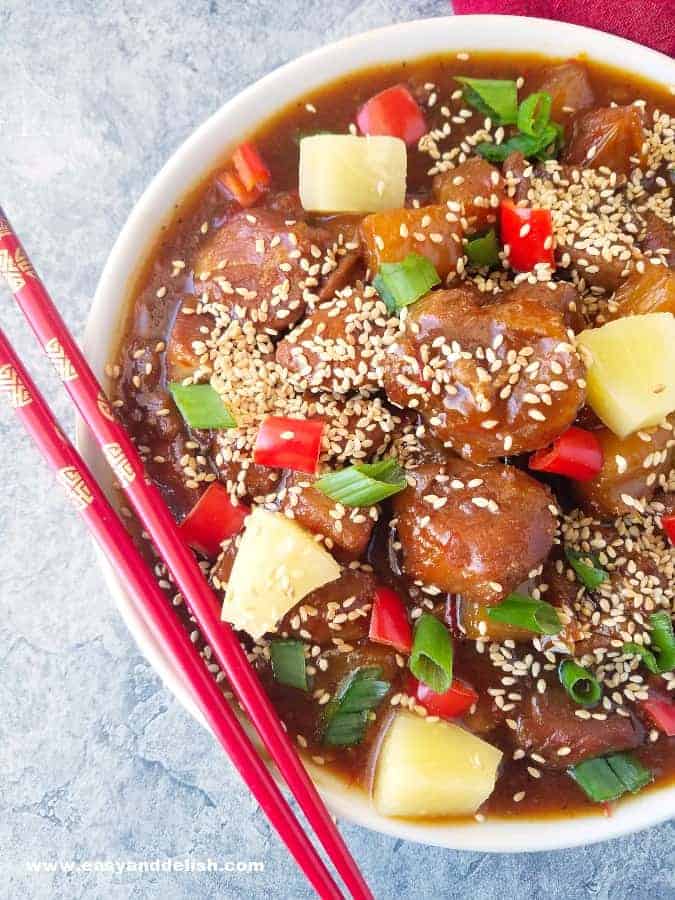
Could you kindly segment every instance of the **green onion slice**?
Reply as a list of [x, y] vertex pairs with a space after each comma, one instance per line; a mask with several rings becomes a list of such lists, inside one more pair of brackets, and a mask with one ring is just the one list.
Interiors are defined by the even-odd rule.
[[602, 688], [599, 682], [592, 673], [579, 665], [573, 659], [566, 659], [560, 663], [558, 671], [560, 681], [571, 699], [580, 706], [587, 707], [593, 707], [599, 702], [602, 696]]
[[465, 101], [483, 114], [492, 118], [495, 124], [515, 124], [517, 119], [517, 86], [515, 81], [491, 79], [482, 79], [458, 76], [455, 80], [463, 84], [463, 93]]
[[623, 783], [603, 757], [584, 761], [569, 769], [569, 773], [591, 801], [600, 803], [614, 801], [624, 794], [626, 789]]
[[511, 593], [499, 605], [488, 608], [488, 618], [540, 634], [554, 635], [560, 632], [562, 625], [555, 608], [551, 604], [531, 598], [525, 595]]
[[409, 667], [415, 678], [429, 686], [436, 693], [444, 693], [451, 687], [453, 675], [453, 645], [451, 636], [442, 622], [429, 613], [424, 613], [417, 621], [415, 627]]
[[565, 555], [569, 563], [575, 572], [579, 580], [586, 587], [591, 590], [595, 589], [608, 580], [609, 575], [600, 565], [595, 554], [578, 551], [569, 548], [565, 548]]
[[553, 122], [549, 122], [539, 135], [534, 136], [520, 133], [499, 144], [484, 141], [478, 144], [475, 149], [477, 153], [489, 161], [495, 163], [502, 162], [513, 152], [521, 152], [525, 157], [543, 160], [555, 157], [561, 145], [563, 133], [562, 127]]
[[468, 242], [466, 246], [466, 254], [470, 262], [479, 267], [492, 267], [499, 264], [499, 245], [493, 228], [484, 235], [473, 239]]
[[610, 768], [624, 785], [626, 789], [632, 793], [636, 793], [650, 783], [653, 779], [653, 773], [641, 764], [642, 763], [633, 756], [627, 753], [617, 753], [606, 758]]
[[673, 624], [669, 613], [665, 611], [660, 611], [650, 616], [652, 647], [657, 651], [656, 656], [658, 667], [661, 673], [669, 671], [675, 668], [675, 636], [673, 630]]
[[653, 652], [646, 647], [636, 643], [630, 642], [624, 644], [622, 650], [623, 653], [634, 656], [639, 656], [648, 670], [654, 674], [659, 674], [659, 666], [656, 658]]
[[531, 136], [538, 137], [549, 122], [552, 103], [552, 96], [546, 92], [538, 92], [530, 95], [520, 103], [517, 118], [517, 127], [523, 133]]
[[271, 664], [274, 678], [278, 683], [305, 691], [308, 690], [305, 655], [303, 642], [296, 640], [273, 640], [270, 645]]
[[440, 284], [441, 280], [433, 264], [425, 257], [417, 253], [409, 253], [401, 262], [391, 263], [382, 263], [378, 272], [373, 281], [373, 285], [384, 302], [391, 314], [402, 308], [415, 302], [427, 293], [435, 286]]
[[403, 490], [407, 485], [405, 474], [394, 459], [390, 458], [371, 464], [357, 464], [336, 472], [324, 476], [313, 485], [327, 496], [347, 507], [371, 506]]
[[170, 383], [168, 387], [179, 410], [184, 420], [191, 428], [202, 429], [223, 429], [235, 427], [237, 423], [229, 411], [224, 405], [219, 395], [210, 384], [201, 384], [183, 385], [179, 383]]
[[349, 746], [360, 743], [365, 734], [369, 719], [369, 711], [377, 707], [390, 688], [390, 683], [381, 679], [382, 671], [381, 667], [361, 667], [350, 673], [341, 682], [334, 697], [328, 705], [326, 713], [326, 723], [323, 736], [323, 743], [334, 746]]
[[614, 801], [628, 791], [635, 793], [654, 780], [652, 772], [644, 767], [634, 756], [626, 753], [618, 753], [605, 758], [587, 760], [569, 769], [568, 772], [592, 801], [600, 803]]

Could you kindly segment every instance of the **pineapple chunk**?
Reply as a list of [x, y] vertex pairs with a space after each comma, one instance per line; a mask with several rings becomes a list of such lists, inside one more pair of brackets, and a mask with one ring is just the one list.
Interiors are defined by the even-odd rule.
[[300, 143], [299, 189], [302, 204], [305, 209], [320, 212], [342, 212], [367, 213], [402, 207], [405, 200], [407, 164], [406, 144], [398, 138], [387, 136], [361, 136], [329, 134], [304, 137]]
[[587, 362], [588, 402], [600, 419], [616, 434], [622, 438], [640, 429], [656, 425], [675, 409], [675, 317], [670, 313], [652, 313], [621, 318], [608, 323], [599, 328], [586, 330], [576, 338]]
[[386, 733], [378, 756], [373, 793], [374, 806], [381, 815], [417, 817], [472, 815], [493, 791], [502, 755], [501, 751], [457, 725], [442, 721], [430, 722], [415, 714], [401, 712], [394, 717]]
[[245, 631], [255, 639], [274, 630], [278, 621], [293, 607], [309, 593], [338, 578], [341, 570], [337, 562], [316, 540], [314, 536], [283, 514], [270, 512], [257, 506], [248, 518], [229, 579], [222, 610], [222, 619], [231, 623], [236, 629]]

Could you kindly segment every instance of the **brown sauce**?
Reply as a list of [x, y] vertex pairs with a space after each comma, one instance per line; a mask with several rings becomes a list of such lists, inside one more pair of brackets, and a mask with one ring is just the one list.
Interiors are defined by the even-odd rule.
[[[114, 394], [120, 416], [137, 444], [147, 448], [147, 467], [177, 519], [182, 519], [195, 502], [199, 492], [186, 487], [169, 460], [180, 455], [186, 436], [182, 421], [175, 410], [159, 419], [153, 414], [166, 403], [166, 373], [161, 345], [167, 342], [177, 311], [187, 298], [199, 293], [188, 268], [174, 276], [174, 261], [188, 259], [199, 244], [202, 222], [214, 230], [229, 214], [230, 204], [208, 173], [185, 199], [146, 254], [146, 262], [131, 291], [124, 334], [117, 357], [119, 368]], [[421, 97], [428, 82], [437, 86], [440, 104], [456, 87], [453, 76], [516, 78], [536, 70], [546, 62], [537, 55], [472, 54], [469, 60], [460, 61], [454, 57], [434, 57], [356, 72], [297, 100], [268, 120], [251, 136], [271, 169], [273, 192], [264, 203], [279, 205], [281, 193], [297, 189], [298, 141], [301, 135], [320, 131], [345, 132], [354, 120], [355, 110], [372, 95], [396, 82], [404, 82]], [[532, 778], [522, 761], [511, 759], [511, 742], [502, 724], [490, 731], [487, 739], [505, 748], [504, 762], [496, 789], [481, 811], [489, 816], [569, 816], [573, 814], [604, 813], [604, 808], [590, 803], [566, 773], [544, 769], [541, 778]], [[306, 714], [295, 691], [278, 687], [264, 671], [264, 681], [289, 729], [310, 738], [309, 754], [323, 756], [331, 768], [351, 783], [360, 783], [367, 788], [371, 773], [369, 754], [390, 711], [386, 703], [363, 745], [340, 753], [327, 753], [318, 740], [315, 714]], [[675, 98], [663, 87], [590, 62], [588, 66], [597, 106], [630, 103], [638, 96], [646, 100], [648, 112], [656, 108], [675, 114]], [[455, 641], [455, 669], [479, 690], [494, 683], [495, 673], [471, 641]], [[635, 753], [654, 773], [657, 786], [675, 780], [675, 739], [662, 737], [655, 744], [646, 743]], [[392, 572], [384, 527], [376, 530], [368, 556], [380, 580], [407, 591], [407, 579]], [[408, 194], [425, 200], [430, 193], [429, 158], [413, 147], [408, 152]], [[452, 132], [458, 141], [475, 126], [458, 126]], [[401, 689], [403, 674], [397, 674], [392, 690]], [[140, 365], [152, 365], [151, 371], [139, 378]], [[426, 110], [429, 122], [437, 122], [436, 110]], [[530, 678], [518, 687], [533, 690]], [[441, 597], [438, 604], [452, 604], [452, 598]], [[311, 101], [317, 112], [308, 112], [305, 104]], [[525, 792], [523, 800], [513, 800], [521, 792]], [[446, 621], [453, 625], [452, 615], [445, 615]]]

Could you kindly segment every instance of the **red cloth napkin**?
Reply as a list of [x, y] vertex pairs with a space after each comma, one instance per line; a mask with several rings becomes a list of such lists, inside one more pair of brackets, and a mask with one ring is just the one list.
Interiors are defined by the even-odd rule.
[[[454, 0], [453, 5], [455, 14], [482, 14], [487, 13], [529, 16], [559, 20], [610, 32], [655, 49], [670, 56], [675, 56], [675, 0], [585, 0]], [[561, 55], [565, 54], [562, 46]]]

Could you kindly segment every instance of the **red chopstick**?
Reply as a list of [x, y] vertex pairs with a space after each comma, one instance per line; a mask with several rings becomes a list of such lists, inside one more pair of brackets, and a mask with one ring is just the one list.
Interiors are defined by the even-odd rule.
[[198, 706], [216, 736], [252, 793], [319, 895], [339, 900], [342, 895], [240, 723], [159, 586], [148, 564], [143, 558], [81, 457], [61, 431], [51, 411], [0, 329], [0, 396], [5, 396], [44, 457], [56, 472], [56, 476], [122, 579], [136, 609], [161, 645], [163, 651], [187, 678]]
[[91, 369], [36, 273], [18, 238], [0, 207], [0, 273], [4, 274], [12, 293], [80, 413], [92, 432], [129, 501], [174, 577], [175, 581], [241, 704], [281, 774], [355, 900], [370, 900], [372, 894], [317, 791], [230, 625], [220, 620], [220, 603], [204, 577], [192, 553], [182, 541], [172, 517], [156, 487], [146, 479], [141, 459], [125, 430], [115, 419], [106, 398]]

